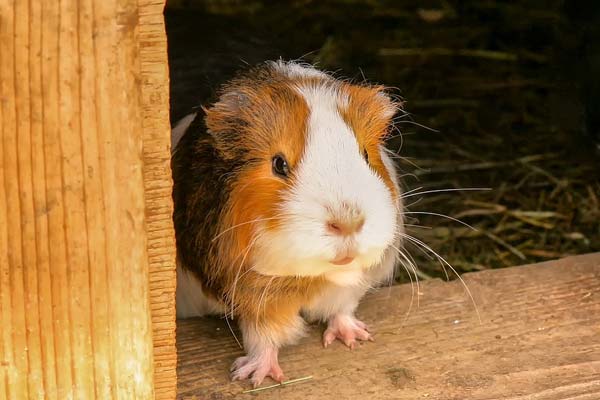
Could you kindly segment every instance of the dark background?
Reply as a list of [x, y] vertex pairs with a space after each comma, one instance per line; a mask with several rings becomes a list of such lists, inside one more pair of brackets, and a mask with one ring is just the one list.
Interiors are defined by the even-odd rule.
[[[408, 115], [400, 120], [397, 126], [402, 135], [390, 140], [389, 147], [398, 151], [404, 189], [434, 190], [477, 187], [493, 189], [488, 191], [438, 192], [407, 198], [407, 212], [444, 214], [474, 226], [475, 231], [440, 215], [410, 214], [408, 233], [427, 243], [460, 272], [516, 265], [600, 250], [600, 1], [358, 1], [235, 1], [216, 0], [168, 1], [165, 9], [171, 76], [171, 118], [173, 123], [198, 106], [214, 100], [215, 89], [238, 70], [271, 58], [302, 59], [341, 76], [389, 85], [404, 99]], [[409, 244], [408, 248], [419, 264], [421, 278], [445, 275], [437, 259]]]

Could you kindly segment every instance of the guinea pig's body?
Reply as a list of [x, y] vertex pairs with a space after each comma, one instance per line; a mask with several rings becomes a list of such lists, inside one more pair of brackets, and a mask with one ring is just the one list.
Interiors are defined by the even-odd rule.
[[402, 235], [401, 195], [394, 164], [388, 155], [383, 142], [398, 106], [378, 87], [348, 84], [307, 66], [279, 61], [262, 65], [233, 80], [223, 88], [220, 98], [212, 107], [185, 118], [173, 129], [174, 216], [178, 253], [177, 315], [181, 318], [221, 312], [237, 320], [241, 328], [246, 356], [238, 358], [232, 366], [233, 379], [250, 379], [257, 386], [267, 375], [280, 382], [284, 378], [277, 357], [279, 347], [292, 343], [303, 334], [304, 320], [328, 322], [323, 341], [326, 346], [337, 338], [352, 348], [358, 340], [371, 340], [366, 326], [354, 317], [354, 310], [367, 290], [392, 278]]

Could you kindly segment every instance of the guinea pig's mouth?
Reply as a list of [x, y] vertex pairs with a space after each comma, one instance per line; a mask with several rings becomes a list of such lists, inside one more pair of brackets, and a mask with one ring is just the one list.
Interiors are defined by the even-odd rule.
[[329, 261], [332, 264], [340, 266], [347, 265], [354, 261], [357, 255], [355, 251], [351, 249], [347, 249], [344, 251], [342, 251], [336, 254], [335, 258]]
[[337, 258], [333, 260], [330, 261], [331, 264], [338, 265], [346, 265], [350, 263], [354, 260], [354, 257], [348, 256], [341, 258]]

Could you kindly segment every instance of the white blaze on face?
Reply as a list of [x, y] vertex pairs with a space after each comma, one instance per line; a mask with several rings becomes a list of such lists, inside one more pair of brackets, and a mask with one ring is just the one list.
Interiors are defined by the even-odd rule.
[[[360, 279], [360, 271], [379, 262], [388, 246], [394, 242], [397, 220], [397, 210], [390, 192], [381, 177], [367, 165], [353, 131], [343, 119], [338, 110], [347, 106], [349, 100], [333, 84], [325, 83], [321, 85], [301, 86], [297, 88], [308, 104], [310, 111], [306, 144], [302, 159], [293, 172], [295, 179], [293, 189], [285, 195], [288, 199], [281, 207], [280, 213], [286, 215], [285, 222], [276, 232], [263, 232], [257, 243], [257, 256], [254, 268], [257, 272], [269, 275], [285, 275], [312, 276], [325, 274], [338, 275], [341, 270], [355, 277], [349, 281]], [[326, 227], [333, 215], [342, 215], [348, 212], [349, 207], [364, 218], [363, 227], [351, 236], [333, 235]], [[330, 262], [346, 254], [351, 254], [355, 260], [346, 265], [335, 265]]]

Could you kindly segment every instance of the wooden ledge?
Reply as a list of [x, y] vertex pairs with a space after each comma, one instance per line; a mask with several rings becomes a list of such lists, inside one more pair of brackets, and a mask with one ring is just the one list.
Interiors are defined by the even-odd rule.
[[[421, 296], [415, 295], [410, 316], [406, 316], [411, 299], [411, 285], [402, 285], [383, 289], [365, 297], [357, 315], [374, 330], [375, 343], [367, 343], [352, 351], [337, 343], [326, 349], [322, 348], [320, 339], [323, 327], [314, 326], [298, 345], [282, 349], [280, 363], [289, 380], [309, 376], [314, 378], [297, 384], [265, 390], [254, 394], [242, 394], [250, 387], [247, 382], [229, 382], [228, 371], [231, 362], [242, 353], [224, 321], [219, 319], [201, 319], [178, 321], [178, 398], [219, 399], [259, 397], [263, 399], [346, 399], [355, 398], [378, 399], [570, 399], [586, 400], [600, 399], [600, 252], [537, 264], [462, 275], [473, 295], [481, 317], [481, 324], [471, 302], [459, 280], [447, 283], [437, 279], [420, 283]], [[273, 384], [269, 379], [263, 385]]]

